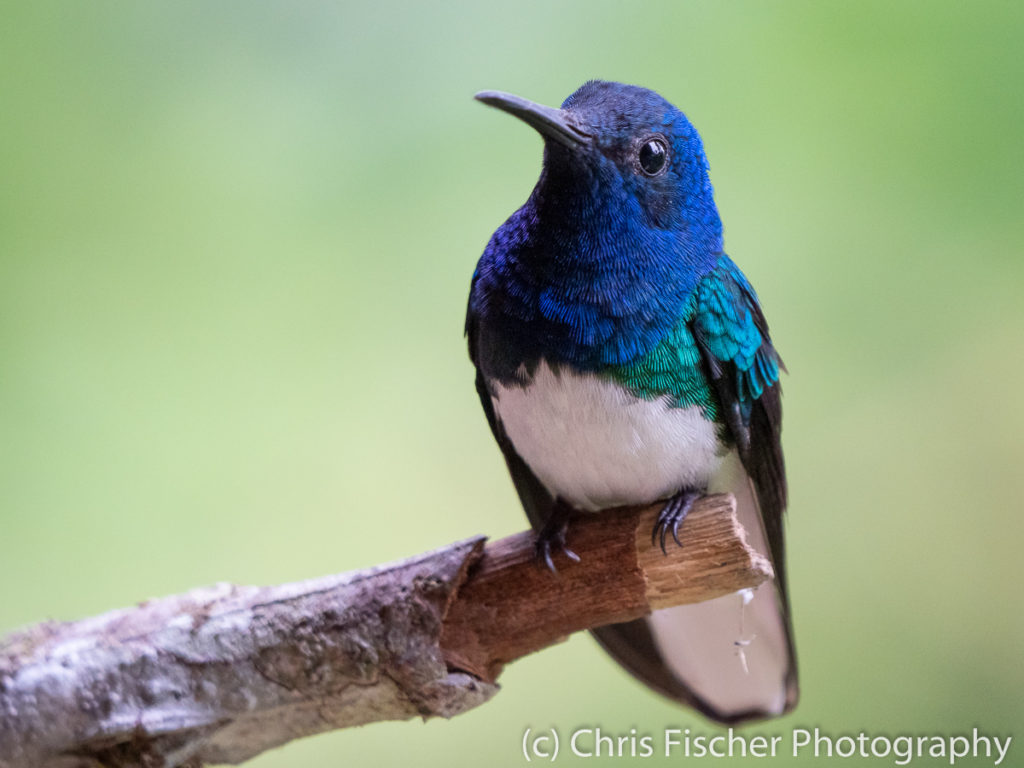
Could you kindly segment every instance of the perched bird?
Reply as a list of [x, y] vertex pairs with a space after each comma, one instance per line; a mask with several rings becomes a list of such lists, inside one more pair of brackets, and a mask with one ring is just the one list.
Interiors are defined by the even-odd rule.
[[553, 568], [552, 552], [575, 556], [565, 545], [570, 514], [668, 500], [653, 532], [664, 548], [668, 534], [679, 543], [679, 526], [695, 499], [706, 492], [732, 492], [752, 543], [773, 561], [778, 578], [757, 590], [656, 612], [646, 619], [599, 628], [593, 633], [608, 652], [648, 686], [719, 721], [729, 723], [780, 715], [796, 705], [798, 685], [784, 574], [783, 516], [787, 495], [780, 431], [780, 363], [753, 287], [723, 250], [722, 231], [701, 138], [684, 114], [658, 94], [636, 86], [595, 80], [585, 83], [556, 110], [503, 92], [481, 91], [476, 99], [516, 116], [537, 130], [545, 141], [542, 173], [528, 200], [491, 236], [472, 278], [466, 326], [478, 393], [527, 515], [538, 534], [538, 556]]

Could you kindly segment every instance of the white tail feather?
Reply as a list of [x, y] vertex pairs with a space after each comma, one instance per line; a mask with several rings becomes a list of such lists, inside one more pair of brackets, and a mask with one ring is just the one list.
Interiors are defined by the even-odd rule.
[[[698, 604], [657, 611], [648, 620], [656, 643], [668, 667], [698, 696], [716, 711], [728, 714], [755, 710], [770, 714], [780, 714], [785, 710], [790, 659], [781, 602], [774, 583], [768, 582], [753, 590], [746, 590]], [[732, 492], [736, 498], [739, 521], [747, 531], [749, 544], [770, 559], [759, 507], [751, 482], [737, 454], [733, 452], [725, 460], [710, 484], [709, 493]]]

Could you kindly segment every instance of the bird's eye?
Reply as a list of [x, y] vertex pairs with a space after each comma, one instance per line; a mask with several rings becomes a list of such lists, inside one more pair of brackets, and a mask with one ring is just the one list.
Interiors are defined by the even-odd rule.
[[656, 175], [664, 169], [668, 155], [668, 148], [664, 140], [659, 137], [653, 137], [646, 140], [640, 148], [638, 158], [640, 166], [644, 173], [651, 176]]

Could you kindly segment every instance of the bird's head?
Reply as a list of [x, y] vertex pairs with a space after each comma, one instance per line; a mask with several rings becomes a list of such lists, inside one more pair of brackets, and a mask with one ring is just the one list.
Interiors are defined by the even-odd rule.
[[537, 104], [514, 95], [490, 90], [476, 94], [476, 99], [518, 117], [536, 129], [545, 140], [544, 170], [534, 194], [536, 204], [551, 216], [579, 226], [596, 227], [622, 235], [623, 230], [675, 234], [686, 240], [686, 249], [721, 251], [721, 226], [708, 174], [708, 164], [700, 136], [682, 112], [652, 90], [620, 83], [591, 80], [570, 95], [558, 109]]

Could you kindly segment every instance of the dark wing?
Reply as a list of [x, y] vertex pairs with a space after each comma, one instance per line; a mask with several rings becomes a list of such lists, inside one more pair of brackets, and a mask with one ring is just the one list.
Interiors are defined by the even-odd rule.
[[795, 705], [799, 695], [797, 668], [786, 576], [783, 519], [787, 501], [787, 486], [781, 440], [781, 399], [780, 370], [786, 370], [771, 342], [768, 326], [754, 290], [741, 272], [728, 257], [723, 255], [716, 270], [701, 282], [692, 328], [731, 435], [735, 441], [741, 461], [753, 486], [770, 555], [776, 573], [777, 609], [783, 624], [788, 661], [786, 672], [786, 712]]
[[494, 411], [491, 394], [480, 366], [481, 358], [479, 324], [471, 309], [467, 314], [466, 327], [470, 357], [476, 368], [476, 389], [491, 430], [503, 454], [515, 487], [527, 516], [533, 528], [538, 531], [550, 515], [554, 506], [554, 499], [514, 449]]
[[778, 581], [785, 598], [783, 514], [787, 504], [787, 488], [781, 440], [781, 387], [778, 374], [784, 367], [770, 340], [768, 326], [754, 291], [740, 271], [727, 257], [723, 257], [718, 269], [699, 285], [697, 306], [691, 326], [721, 408], [723, 417], [735, 442], [741, 459], [755, 487]]

